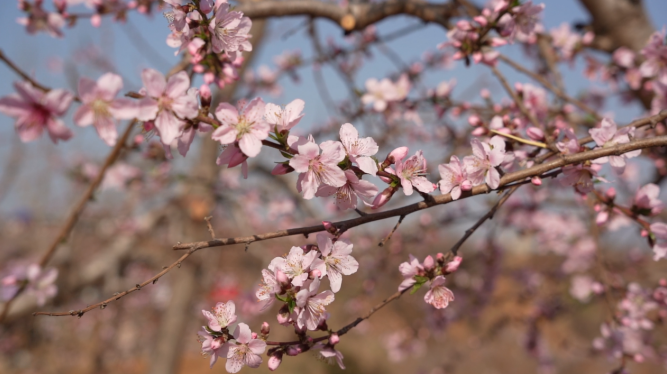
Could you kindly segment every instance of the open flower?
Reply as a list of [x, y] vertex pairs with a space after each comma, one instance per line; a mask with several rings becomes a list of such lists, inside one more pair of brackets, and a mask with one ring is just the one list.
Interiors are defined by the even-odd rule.
[[295, 99], [287, 105], [284, 109], [277, 105], [272, 103], [267, 103], [265, 109], [265, 118], [268, 123], [275, 126], [278, 132], [288, 131], [300, 122], [304, 115], [302, 112], [305, 106], [305, 102], [300, 99]]
[[351, 162], [355, 162], [363, 172], [376, 176], [377, 170], [377, 163], [370, 157], [376, 154], [379, 149], [375, 141], [371, 137], [361, 138], [360, 140], [358, 132], [352, 124], [346, 123], [341, 126], [340, 133], [340, 139]]
[[441, 193], [445, 194], [451, 192], [451, 196], [453, 200], [457, 200], [461, 195], [462, 191], [467, 191], [472, 189], [472, 184], [469, 180], [461, 162], [457, 156], [451, 156], [449, 164], [443, 164], [439, 165], [439, 170], [441, 177], [439, 184], [440, 186]]
[[263, 139], [267, 138], [271, 127], [264, 120], [264, 116], [265, 104], [261, 98], [255, 98], [240, 112], [229, 103], [220, 103], [216, 109], [215, 114], [218, 119], [222, 122], [221, 126], [213, 132], [212, 137], [215, 140], [223, 144], [231, 144], [238, 141], [239, 147], [247, 157], [255, 157], [260, 153]]
[[235, 330], [233, 335], [236, 341], [235, 343], [230, 343], [227, 357], [226, 370], [230, 373], [236, 373], [241, 370], [244, 364], [252, 368], [256, 368], [260, 366], [262, 362], [261, 354], [263, 354], [266, 348], [266, 342], [260, 339], [252, 339], [252, 334], [250, 329], [246, 323], [239, 323]]
[[275, 274], [277, 270], [282, 271], [287, 277], [291, 279], [294, 286], [302, 286], [308, 277], [308, 273], [311, 265], [319, 253], [316, 251], [311, 251], [304, 255], [304, 250], [300, 247], [292, 247], [287, 257], [286, 258], [278, 257], [271, 261], [268, 267]]
[[262, 309], [265, 309], [272, 304], [275, 299], [274, 295], [280, 292], [281, 288], [276, 278], [275, 274], [271, 271], [264, 269], [263, 268], [262, 273], [263, 280], [256, 292], [256, 296], [259, 301], [266, 301], [266, 303]]
[[417, 281], [413, 278], [417, 275], [423, 274], [424, 270], [423, 266], [420, 263], [417, 258], [412, 255], [409, 255], [410, 261], [408, 262], [404, 262], [399, 265], [399, 270], [403, 276], [404, 280], [399, 286], [398, 290], [401, 291], [413, 286]]
[[26, 275], [28, 283], [26, 290], [26, 293], [33, 295], [37, 300], [37, 304], [40, 306], [44, 305], [47, 299], [54, 297], [57, 293], [58, 288], [55, 284], [58, 274], [58, 270], [54, 268], [43, 269], [37, 264], [33, 264], [27, 267]]
[[225, 343], [225, 339], [223, 336], [217, 337], [212, 335], [207, 331], [205, 327], [202, 327], [202, 330], [198, 332], [198, 340], [202, 345], [201, 349], [202, 355], [206, 356], [210, 355], [210, 368], [214, 365], [219, 357], [227, 357], [229, 348], [229, 344]]
[[339, 367], [344, 370], [345, 368], [343, 361], [344, 357], [342, 353], [330, 345], [326, 345], [320, 342], [314, 345], [312, 349], [318, 349], [320, 358], [326, 362], [331, 365], [338, 364]]
[[305, 325], [308, 330], [315, 330], [322, 320], [327, 319], [325, 306], [334, 301], [335, 297], [333, 292], [329, 290], [324, 291], [318, 294], [317, 293], [320, 283], [319, 279], [315, 278], [297, 293], [296, 298], [297, 307], [301, 308], [297, 321], [298, 328], [303, 328]]
[[[599, 128], [590, 129], [589, 132], [598, 146], [602, 148], [614, 146], [618, 144], [624, 144], [630, 142], [631, 138], [634, 135], [635, 127], [625, 127], [619, 130], [615, 122], [604, 117]], [[626, 164], [625, 159], [637, 157], [641, 154], [641, 150], [636, 150], [617, 156], [606, 156], [593, 161], [600, 164], [609, 162], [615, 172], [622, 175]]]
[[410, 196], [413, 192], [413, 186], [418, 190], [424, 193], [429, 193], [435, 190], [434, 184], [427, 180], [424, 176], [426, 173], [426, 161], [421, 150], [416, 152], [416, 154], [410, 157], [406, 161], [400, 160], [396, 161], [396, 167], [395, 172], [401, 182], [405, 195]]
[[220, 331], [236, 321], [237, 317], [235, 314], [235, 306], [234, 302], [230, 300], [226, 303], [218, 302], [213, 310], [213, 313], [205, 310], [202, 310], [203, 315], [209, 320], [208, 325], [210, 329], [216, 331]]
[[353, 171], [348, 169], [344, 171], [347, 181], [342, 187], [335, 187], [327, 185], [320, 185], [315, 195], [318, 197], [323, 197], [330, 196], [335, 194], [335, 203], [341, 210], [349, 209], [353, 209], [357, 207], [357, 197], [358, 195], [365, 204], [370, 205], [367, 201], [373, 198], [378, 192], [377, 186], [367, 181], [359, 179]]
[[45, 128], [51, 140], [56, 143], [60, 140], [67, 140], [72, 137], [72, 133], [58, 117], [64, 115], [73, 100], [73, 96], [69, 92], [60, 89], [44, 92], [34, 87], [28, 82], [17, 82], [13, 83], [17, 93], [0, 98], [0, 112], [16, 119], [15, 128], [22, 142], [28, 142], [40, 137]]
[[216, 161], [217, 165], [226, 165], [230, 168], [234, 167], [240, 164], [242, 165], [242, 172], [243, 176], [247, 179], [248, 173], [248, 166], [247, 162], [248, 156], [244, 154], [236, 144], [231, 144], [224, 149], [219, 156]]
[[598, 177], [597, 172], [601, 167], [598, 165], [585, 165], [580, 164], [572, 166], [573, 165], [566, 166], [562, 168], [563, 176], [561, 179], [561, 185], [572, 186], [576, 189], [575, 190], [581, 194], [586, 194], [590, 192], [594, 189], [593, 178], [607, 182], [602, 178]]
[[190, 79], [185, 71], [174, 74], [167, 81], [163, 74], [153, 69], [144, 69], [142, 73], [142, 81], [145, 87], [142, 91], [147, 96], [139, 102], [139, 113], [138, 118], [143, 121], [155, 120], [154, 122], [163, 144], [169, 145], [177, 138], [181, 136], [186, 124], [185, 119], [195, 118], [198, 114], [197, 90], [190, 87]]
[[389, 101], [393, 101], [396, 94], [396, 89], [393, 84], [389, 79], [385, 78], [380, 81], [374, 78], [370, 78], [365, 82], [367, 93], [362, 96], [361, 100], [365, 105], [373, 103], [373, 108], [378, 112], [383, 112], [387, 107]]
[[[341, 187], [346, 184], [347, 178], [343, 170], [338, 167], [338, 163], [342, 161], [345, 157], [345, 153], [343, 145], [339, 142], [328, 141], [321, 143], [319, 147], [311, 140], [297, 146], [299, 154], [290, 159], [289, 164], [296, 172], [301, 173], [298, 178], [297, 183], [297, 189], [304, 194], [304, 199], [312, 199], [322, 183], [334, 187]], [[322, 150], [322, 154], [320, 154], [320, 146]]]
[[485, 182], [493, 189], [499, 188], [500, 176], [498, 172], [495, 168], [501, 164], [513, 160], [513, 154], [505, 154], [505, 141], [499, 136], [495, 136], [490, 139], [489, 143], [481, 142], [474, 137], [471, 142], [473, 155], [465, 157], [463, 161], [469, 179], [473, 185], [479, 185]]
[[328, 276], [330, 282], [331, 288], [334, 293], [340, 291], [342, 280], [342, 275], [349, 275], [354, 274], [358, 270], [359, 264], [351, 255], [353, 245], [343, 240], [338, 240], [334, 243], [326, 234], [317, 234], [317, 241], [322, 257], [314, 260], [311, 267], [315, 270], [321, 271], [321, 277]]
[[654, 255], [654, 260], [659, 260], [659, 259], [667, 257], [667, 224], [661, 222], [657, 222], [650, 225], [650, 232], [654, 235], [655, 239], [655, 243], [653, 247]]
[[212, 45], [214, 53], [219, 53], [224, 51], [234, 59], [237, 53], [243, 51], [252, 51], [252, 46], [248, 39], [252, 36], [248, 34], [252, 25], [252, 21], [248, 17], [244, 17], [242, 12], [234, 11], [229, 11], [230, 4], [226, 3], [221, 3], [216, 10], [214, 21], [210, 23], [209, 28], [212, 34]]
[[659, 196], [660, 192], [660, 188], [657, 184], [649, 183], [638, 190], [634, 198], [634, 207], [635, 207], [642, 211], [642, 215], [654, 215], [660, 213], [664, 207], [664, 203], [661, 201]]
[[432, 305], [438, 309], [443, 309], [447, 307], [450, 301], [454, 301], [454, 296], [453, 292], [444, 286], [445, 280], [444, 276], [438, 276], [432, 280], [430, 286], [430, 290], [425, 294], [424, 298], [425, 302]]
[[85, 126], [94, 125], [100, 137], [107, 145], [111, 146], [115, 145], [118, 135], [116, 127], [115, 119], [132, 119], [137, 115], [136, 106], [133, 101], [123, 98], [116, 98], [116, 96], [123, 86], [121, 77], [112, 73], [108, 73], [101, 76], [96, 82], [88, 78], [83, 77], [79, 80], [78, 89], [82, 104], [77, 110], [74, 115], [74, 122], [80, 126]]

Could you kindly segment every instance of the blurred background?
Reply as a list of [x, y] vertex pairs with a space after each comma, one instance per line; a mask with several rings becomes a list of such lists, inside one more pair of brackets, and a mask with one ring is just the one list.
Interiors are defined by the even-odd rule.
[[[304, 200], [296, 190], [296, 175], [270, 176], [275, 154], [265, 151], [250, 163], [250, 177], [244, 180], [239, 171], [214, 164], [221, 147], [203, 136], [195, 140], [188, 156], [166, 160], [163, 149], [150, 133], [143, 133], [144, 142], [128, 148], [85, 210], [67, 242], [60, 246], [49, 266], [58, 268], [58, 294], [40, 308], [30, 295], [17, 299], [0, 331], [0, 373], [174, 373], [225, 372], [224, 361], [209, 369], [209, 359], [201, 356], [196, 332], [205, 323], [200, 311], [220, 301], [235, 300], [239, 319], [257, 330], [263, 320], [272, 324], [271, 340], [292, 340], [292, 332], [276, 323], [274, 309], [262, 313], [254, 295], [263, 268], [294, 245], [314, 243], [314, 238], [293, 237], [255, 243], [202, 250], [155, 283], [99, 310], [77, 317], [31, 317], [32, 311], [72, 311], [98, 302], [149, 278], [181, 256], [170, 248], [176, 243], [209, 239], [205, 217], [211, 215], [217, 238], [247, 235], [350, 218], [356, 214], [337, 211], [331, 200]], [[578, 243], [547, 235], [553, 227], [588, 227], [596, 219], [592, 206], [569, 189], [551, 194], [529, 184], [463, 246], [464, 264], [449, 280], [457, 301], [440, 311], [422, 302], [424, 290], [407, 294], [352, 330], [337, 347], [344, 355], [348, 373], [564, 373], [570, 371], [607, 374], [619, 366], [619, 360], [593, 348], [593, 342], [617, 301], [597, 295], [573, 296], [572, 273], [564, 264]], [[479, 91], [486, 88], [497, 102], [507, 95], [486, 67], [454, 61], [435, 47], [447, 40], [444, 28], [399, 15], [378, 23], [374, 29], [346, 35], [332, 22], [295, 17], [254, 21], [252, 53], [239, 81], [213, 94], [218, 102], [259, 97], [282, 106], [299, 97], [306, 101], [305, 116], [294, 132], [300, 135], [314, 134], [318, 142], [336, 138], [341, 124], [352, 121], [363, 136], [373, 136], [380, 145], [379, 159], [400, 144], [424, 150], [433, 182], [438, 180], [437, 166], [457, 151], [456, 133], [465, 133], [465, 117], [438, 117], [432, 109], [416, 108], [421, 123], [405, 120], [389, 125], [384, 117], [368, 114], [350, 116], [368, 78], [392, 77], [429, 59], [424, 54], [437, 55], [437, 62], [425, 68], [412, 88], [415, 94], [435, 88], [440, 82], [456, 79], [456, 100], [483, 104]], [[64, 122], [76, 133], [72, 140], [54, 146], [46, 136], [27, 144], [19, 142], [11, 118], [0, 114], [0, 272], [37, 261], [57, 234], [65, 217], [110, 151], [91, 128], [74, 127], [71, 108]], [[42, 85], [75, 91], [79, 77], [97, 78], [110, 70], [124, 77], [123, 92], [141, 89], [140, 71], [146, 67], [166, 72], [181, 60], [165, 42], [170, 30], [160, 8], [148, 15], [129, 12], [124, 23], [105, 17], [97, 28], [84, 19], [65, 29], [61, 40], [42, 33], [30, 36], [15, 20], [23, 15], [12, 0], [0, 4], [0, 49]], [[353, 244], [360, 271], [343, 279], [343, 287], [331, 307], [330, 327], [337, 328], [350, 322], [392, 293], [402, 280], [397, 266], [412, 254], [423, 260], [426, 255], [447, 251], [498, 199], [494, 194], [409, 215], [384, 247], [377, 246], [395, 225], [394, 219], [361, 226], [346, 234]], [[594, 234], [597, 251], [587, 271], [595, 278], [612, 274], [617, 284], [656, 284], [666, 273], [665, 262], [652, 262], [650, 249], [634, 227]], [[569, 94], [600, 98], [599, 110], [623, 124], [643, 114], [644, 108], [619, 94], [595, 95], [610, 90], [608, 83], [582, 79], [589, 65], [584, 57], [560, 65], [564, 83]], [[591, 16], [577, 0], [544, 0], [543, 29], [588, 23]], [[627, 167], [633, 177], [614, 180], [620, 198], [630, 199], [639, 186], [664, 179], [651, 174], [645, 159]], [[341, 369], [318, 361], [313, 353], [285, 358], [279, 372], [339, 373]], [[665, 373], [667, 352], [656, 351], [643, 363], [628, 362], [626, 369], [634, 373]], [[643, 3], [656, 30], [664, 29], [667, 1], [647, 0]], [[0, 63], [0, 97], [14, 92], [12, 83], [20, 78]], [[528, 61], [528, 52], [518, 44], [503, 47], [503, 53], [517, 61]], [[396, 195], [386, 209], [419, 201], [421, 197]], [[665, 343], [666, 327], [660, 324], [651, 339], [655, 346]], [[528, 82], [527, 78], [504, 66], [500, 67], [511, 82]], [[312, 63], [337, 50], [355, 51]], [[609, 53], [589, 52], [592, 57], [608, 61]], [[383, 42], [366, 43], [367, 35], [376, 35]], [[91, 12], [83, 4], [71, 10]]]

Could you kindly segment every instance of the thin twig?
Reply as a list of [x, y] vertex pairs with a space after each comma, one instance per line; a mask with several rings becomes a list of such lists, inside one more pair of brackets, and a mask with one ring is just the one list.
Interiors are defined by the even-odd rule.
[[[74, 227], [88, 202], [92, 199], [93, 194], [101, 183], [108, 169], [118, 158], [127, 141], [132, 130], [137, 121], [133, 120], [128, 124], [127, 128], [107, 157], [98, 174], [85, 191], [72, 210], [57, 235], [39, 261], [39, 266], [43, 267], [48, 263], [60, 244], [64, 243]], [[13, 296], [12, 298], [6, 301], [0, 314], [0, 324], [6, 317], [12, 303], [25, 289], [25, 283]]]
[[381, 247], [383, 247], [386, 243], [392, 236], [394, 233], [398, 228], [402, 222], [406, 215], [401, 215], [398, 221], [391, 231], [390, 232], [378, 245]]
[[487, 220], [491, 220], [497, 211], [518, 188], [520, 186], [513, 186], [506, 192], [492, 208], [471, 227], [467, 231], [466, 229], [464, 236], [449, 250], [453, 255], [457, 255], [457, 253], [460, 248], [469, 237]]
[[0, 50], [0, 59], [12, 70], [18, 75], [22, 77], [25, 80], [29, 82], [36, 88], [42, 91], [47, 92], [51, 90], [51, 89], [42, 85], [36, 81], [26, 73], [23, 71], [13, 62], [4, 54], [2, 50]]
[[204, 218], [207, 224], [208, 230], [210, 232], [212, 239], [215, 239], [216, 237], [214, 230], [211, 223], [212, 216], [208, 216]]

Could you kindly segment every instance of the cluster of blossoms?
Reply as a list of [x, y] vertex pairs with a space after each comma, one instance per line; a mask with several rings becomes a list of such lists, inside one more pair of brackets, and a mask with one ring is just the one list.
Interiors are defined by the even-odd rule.
[[429, 287], [429, 290], [424, 297], [425, 302], [438, 309], [445, 309], [454, 298], [453, 291], [444, 286], [445, 280], [445, 275], [455, 272], [462, 262], [462, 257], [458, 256], [454, 257], [451, 261], [447, 262], [445, 257], [442, 253], [438, 253], [435, 260], [429, 254], [421, 264], [414, 256], [410, 255], [410, 261], [400, 264], [399, 270], [405, 279], [397, 288], [400, 292], [412, 287], [412, 294], [427, 283]]
[[48, 299], [54, 297], [57, 293], [58, 288], [55, 284], [58, 274], [58, 270], [54, 268], [43, 269], [37, 264], [33, 264], [26, 266], [16, 266], [10, 267], [9, 273], [3, 276], [0, 280], [0, 295], [3, 300], [9, 300], [13, 298], [21, 288], [25, 288], [25, 293], [35, 298], [39, 306], [44, 305]]
[[[512, 43], [515, 39], [527, 42], [535, 41], [535, 31], [541, 27], [538, 17], [544, 8], [544, 4], [534, 5], [529, 1], [523, 4], [508, 0], [497, 0], [491, 2], [489, 7], [483, 9], [480, 15], [474, 17], [472, 21], [466, 20], [460, 20], [447, 34], [449, 41], [442, 43], [437, 47], [442, 48], [450, 46], [456, 49], [453, 59], [460, 59], [465, 58], [467, 62], [471, 57], [475, 63], [482, 63], [492, 66], [496, 66], [499, 52], [492, 48]], [[490, 35], [490, 30], [496, 30], [497, 36]]]

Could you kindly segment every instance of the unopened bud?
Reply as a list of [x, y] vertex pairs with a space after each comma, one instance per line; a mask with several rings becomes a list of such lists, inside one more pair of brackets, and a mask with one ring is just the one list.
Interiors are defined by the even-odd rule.
[[480, 92], [480, 96], [484, 99], [489, 99], [491, 95], [489, 90], [485, 88], [482, 88]]
[[269, 357], [268, 362], [268, 366], [269, 370], [274, 371], [279, 367], [282, 361], [282, 352], [276, 352]]
[[483, 127], [477, 127], [470, 133], [474, 136], [482, 136], [486, 134], [487, 133], [487, 129]]
[[536, 176], [532, 178], [531, 179], [531, 183], [536, 186], [541, 186], [542, 184], [542, 179], [540, 177]]
[[286, 275], [285, 273], [278, 269], [277, 269], [275, 274], [276, 278], [276, 279], [281, 286], [286, 287], [290, 284], [290, 280], [289, 279]]
[[337, 229], [333, 223], [329, 221], [322, 221], [322, 223], [326, 231], [334, 235], [337, 233]]
[[279, 311], [277, 315], [277, 322], [283, 325], [289, 323], [290, 317], [289, 309], [287, 305], [284, 305]]
[[441, 266], [445, 265], [444, 264], [445, 258], [444, 254], [440, 253], [437, 253], [436, 258], [437, 263]]
[[329, 340], [329, 344], [331, 345], [335, 345], [339, 343], [340, 339], [338, 335], [339, 334], [334, 333], [330, 335]]
[[390, 152], [385, 160], [381, 166], [386, 167], [393, 164], [397, 161], [399, 161], [406, 157], [409, 151], [409, 147], [399, 147]]
[[542, 129], [535, 127], [529, 127], [526, 129], [526, 133], [529, 138], [533, 140], [539, 141], [544, 139], [544, 133]]
[[611, 200], [615, 199], [616, 195], [616, 191], [615, 188], [611, 187], [606, 191], [605, 195]]
[[471, 181], [467, 180], [464, 180], [460, 185], [461, 190], [463, 191], [467, 191], [471, 190], [473, 186]]
[[298, 346], [289, 346], [286, 351], [287, 355], [292, 356], [296, 356], [302, 352], [302, 349]]
[[256, 332], [252, 332], [251, 334], [251, 338], [253, 339], [257, 339], [258, 335]]
[[269, 326], [268, 322], [263, 322], [261, 326], [261, 330], [260, 331], [262, 335], [268, 336], [270, 332], [270, 324]]
[[471, 126], [475, 127], [481, 125], [482, 123], [482, 122], [479, 116], [475, 114], [472, 115], [468, 117], [468, 122]]
[[313, 270], [309, 273], [309, 277], [310, 279], [321, 278], [322, 274], [320, 270], [316, 269], [314, 270]]
[[435, 266], [435, 262], [432, 256], [430, 255], [428, 255], [423, 262], [423, 266], [426, 271], [428, 271], [433, 270]]
[[210, 107], [211, 103], [211, 99], [212, 97], [210, 88], [208, 84], [202, 84], [200, 87], [199, 91], [201, 104], [202, 107]]
[[391, 186], [387, 188], [381, 193], [376, 196], [372, 204], [372, 209], [376, 209], [384, 205], [390, 200], [393, 195], [398, 189], [397, 187], [391, 187]]
[[644, 229], [643, 231], [642, 229], [640, 235], [643, 237], [647, 237], [648, 235], [648, 231]]
[[455, 272], [458, 268], [460, 265], [462, 261], [462, 257], [460, 256], [455, 256], [453, 260], [448, 263], [445, 268], [445, 272], [450, 273]]
[[272, 175], [283, 175], [294, 171], [294, 169], [290, 166], [285, 164], [279, 163], [274, 168], [271, 172]]

